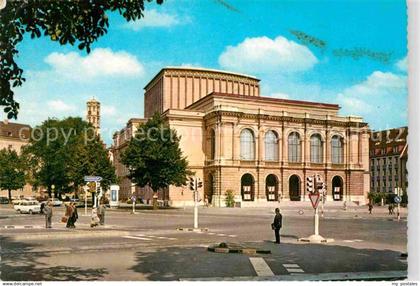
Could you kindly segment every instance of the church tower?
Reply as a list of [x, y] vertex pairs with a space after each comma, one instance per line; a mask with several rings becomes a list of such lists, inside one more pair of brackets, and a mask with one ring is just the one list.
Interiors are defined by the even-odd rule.
[[88, 101], [87, 102], [87, 116], [86, 118], [88, 122], [92, 124], [95, 130], [95, 134], [100, 135], [100, 102], [93, 98]]

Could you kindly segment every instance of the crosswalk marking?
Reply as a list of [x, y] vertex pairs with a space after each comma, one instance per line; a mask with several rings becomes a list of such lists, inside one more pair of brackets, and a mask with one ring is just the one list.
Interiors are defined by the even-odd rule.
[[298, 264], [283, 264], [283, 268], [284, 266], [288, 272], [292, 275], [295, 274], [304, 273], [304, 272], [300, 267]]
[[259, 257], [249, 257], [250, 261], [254, 269], [258, 276], [274, 276], [274, 274], [271, 270], [270, 268], [264, 260], [263, 258]]
[[141, 234], [136, 234], [127, 236], [123, 236], [123, 238], [126, 238], [135, 239], [149, 241], [158, 239], [163, 240], [177, 240], [177, 238], [169, 237], [160, 236], [150, 235], [143, 234], [139, 233]]
[[286, 268], [299, 268], [299, 265], [297, 264], [284, 264], [282, 265]]
[[355, 239], [351, 240], [343, 240], [343, 242], [351, 243], [356, 242], [362, 242], [363, 240], [358, 239]]

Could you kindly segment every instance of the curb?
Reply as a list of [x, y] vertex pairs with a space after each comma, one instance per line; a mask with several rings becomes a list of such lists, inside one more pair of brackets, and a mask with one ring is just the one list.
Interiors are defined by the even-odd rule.
[[192, 228], [177, 228], [176, 230], [180, 231], [195, 232], [208, 232], [209, 229], [207, 228], [196, 228], [198, 229]]
[[30, 234], [29, 236], [27, 233], [23, 234], [8, 235], [4, 235], [4, 237], [13, 238], [13, 239], [22, 240], [48, 239], [55, 239], [62, 238], [71, 239], [75, 238], [94, 237], [109, 237], [129, 235], [131, 233], [127, 231], [111, 231], [113, 230], [105, 231], [89, 231], [84, 231], [76, 232], [70, 231], [66, 232], [44, 233]]
[[229, 253], [246, 254], [250, 255], [259, 254], [271, 254], [271, 251], [269, 250], [259, 250], [252, 248], [242, 248], [244, 249], [230, 248], [212, 247], [208, 247], [207, 250], [211, 252], [220, 253]]
[[178, 280], [183, 281], [350, 281], [366, 281], [389, 280], [387, 281], [403, 280], [407, 278], [407, 271], [375, 271], [371, 272], [359, 272], [337, 273], [304, 274], [292, 275], [259, 276], [248, 276], [226, 277], [215, 277], [193, 278], [182, 278]]

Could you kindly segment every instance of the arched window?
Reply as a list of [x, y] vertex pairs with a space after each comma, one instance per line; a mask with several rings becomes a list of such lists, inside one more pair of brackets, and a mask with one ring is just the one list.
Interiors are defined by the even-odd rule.
[[210, 132], [210, 159], [213, 160], [215, 159], [215, 152], [216, 138], [214, 129], [211, 129]]
[[311, 163], [322, 163], [323, 161], [323, 147], [321, 137], [319, 134], [313, 134], [310, 139]]
[[289, 135], [288, 140], [288, 158], [289, 162], [299, 162], [301, 161], [300, 150], [301, 150], [300, 137], [298, 133], [297, 132], [293, 132]]
[[331, 141], [332, 153], [332, 163], [335, 164], [342, 164], [343, 162], [343, 141], [342, 137], [336, 135], [334, 136], [333, 136]]
[[270, 130], [265, 135], [265, 160], [268, 161], [278, 161], [278, 140], [277, 136], [275, 132]]
[[243, 129], [240, 135], [240, 159], [243, 160], [255, 160], [255, 151], [254, 153], [255, 147], [255, 140], [253, 132], [249, 129]]

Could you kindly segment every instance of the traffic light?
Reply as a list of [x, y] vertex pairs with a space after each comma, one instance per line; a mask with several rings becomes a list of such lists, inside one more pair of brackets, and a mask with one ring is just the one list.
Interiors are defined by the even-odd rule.
[[203, 183], [200, 178], [198, 178], [197, 185], [197, 189], [202, 188], [203, 184]]
[[316, 185], [315, 187], [318, 192], [322, 192], [323, 184], [324, 184], [322, 179], [320, 175], [318, 173], [316, 176]]
[[307, 193], [312, 193], [314, 190], [314, 177], [310, 176], [309, 175], [306, 179], [306, 189]]
[[189, 187], [191, 191], [195, 191], [196, 189], [195, 179], [194, 177], [190, 177], [189, 180]]

